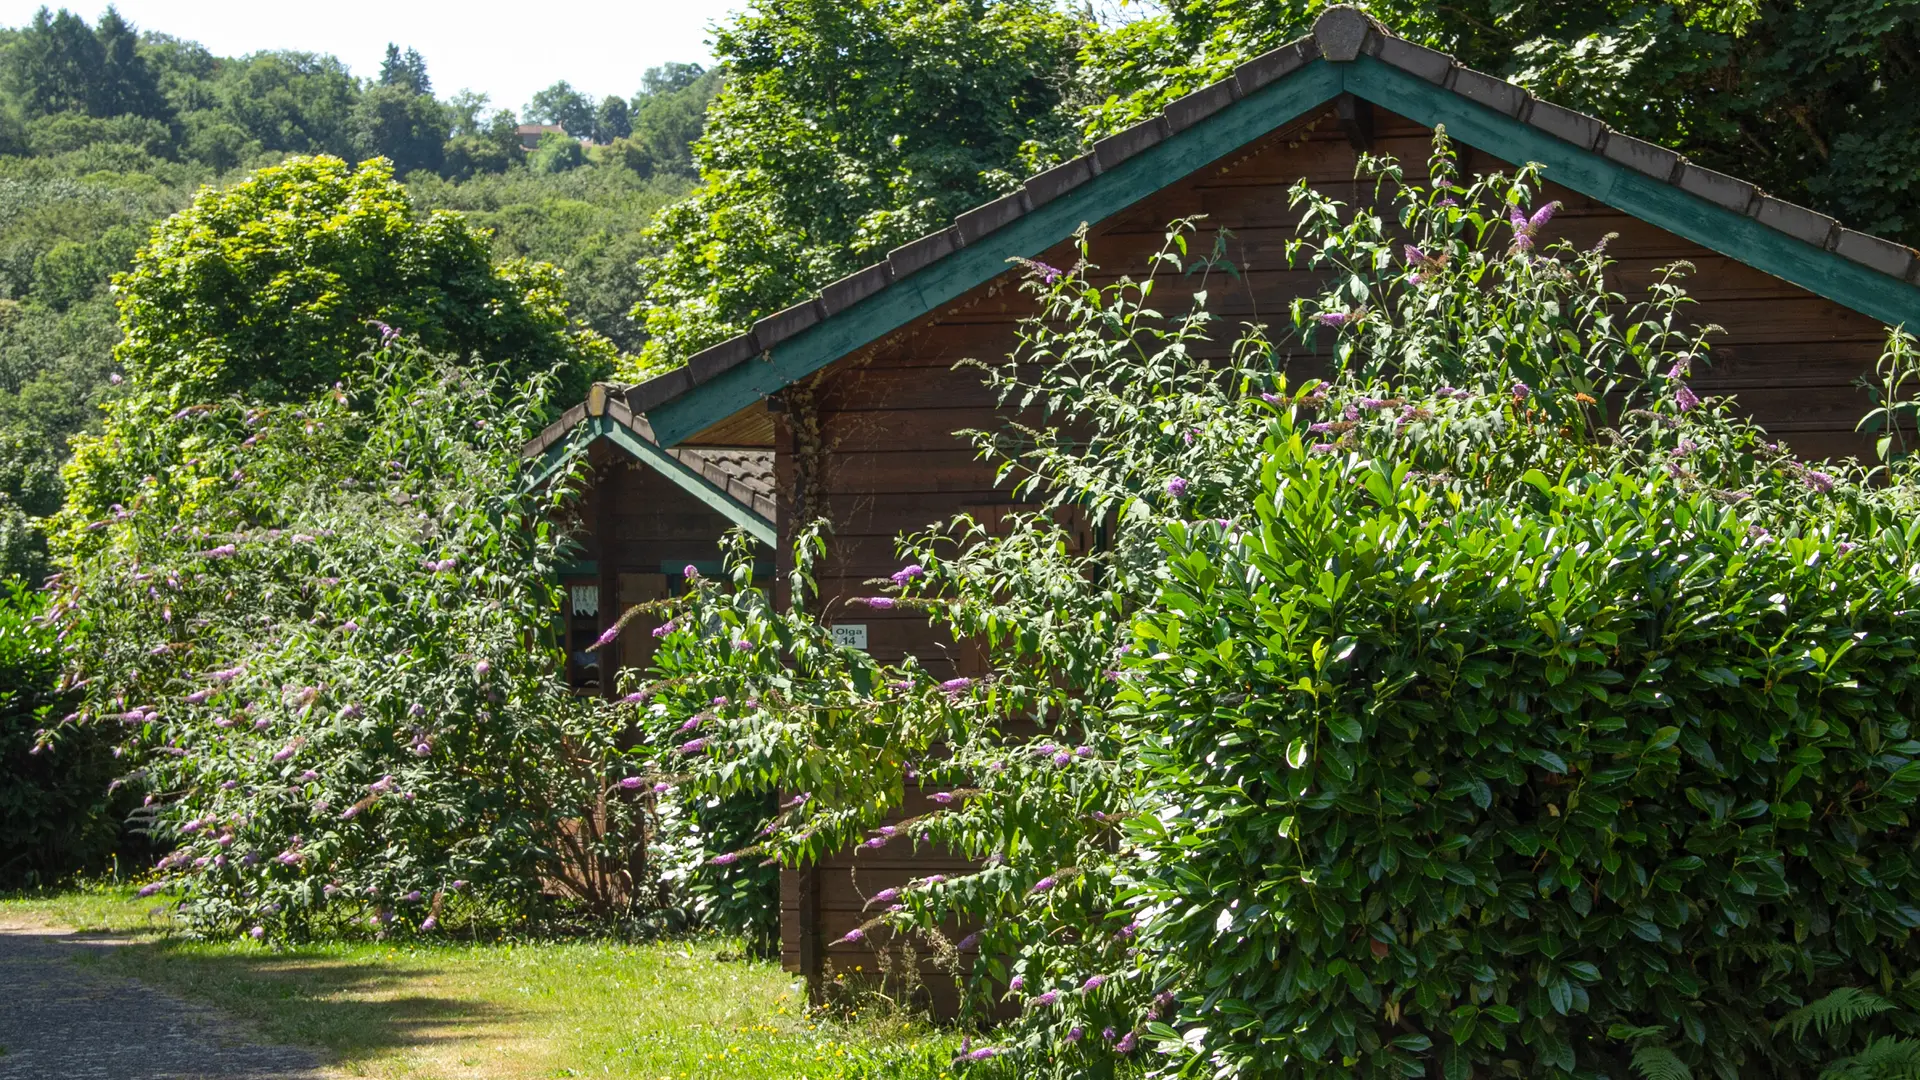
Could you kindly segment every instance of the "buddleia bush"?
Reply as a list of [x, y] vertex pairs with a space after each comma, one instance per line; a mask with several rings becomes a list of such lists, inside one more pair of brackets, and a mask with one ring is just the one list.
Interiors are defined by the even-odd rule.
[[[1634, 301], [1609, 290], [1606, 251], [1551, 243], [1536, 172], [1461, 178], [1442, 134], [1424, 177], [1369, 159], [1374, 200], [1354, 208], [1297, 187], [1302, 226], [1289, 258], [1327, 283], [1276, 331], [1241, 327], [1226, 361], [1197, 359], [1224, 329], [1208, 312], [1207, 284], [1232, 270], [1224, 242], [1201, 255], [1194, 223], [1177, 224], [1146, 277], [1096, 285], [1088, 267], [1028, 266], [1039, 309], [1014, 356], [983, 365], [1005, 404], [1039, 412], [1042, 423], [972, 434], [1027, 511], [990, 530], [965, 518], [902, 542], [903, 568], [864, 602], [918, 611], [985, 650], [992, 674], [944, 681], [837, 647], [809, 611], [804, 546], [786, 612], [736, 578], [698, 583], [666, 629], [659, 670], [632, 698], [652, 702], [657, 783], [715, 795], [777, 787], [790, 796], [751, 847], [716, 853], [718, 867], [768, 859], [793, 865], [848, 846], [957, 849], [982, 861], [978, 872], [872, 895], [867, 922], [836, 945], [910, 942], [965, 969], [972, 1003], [1019, 1015], [963, 1055], [976, 1069], [1079, 1077], [1136, 1069], [1209, 1076], [1811, 1076], [1845, 1047], [1811, 1047], [1774, 1026], [1837, 989], [1862, 986], [1912, 1009], [1920, 903], [1910, 809], [1920, 787], [1913, 679], [1920, 565], [1911, 468], [1806, 463], [1688, 381], [1711, 361], [1712, 328], [1691, 323], [1678, 265]], [[1158, 311], [1155, 286], [1176, 274], [1202, 284], [1190, 311]], [[931, 794], [931, 811], [883, 826], [912, 785]], [[1313, 369], [1287, 371], [1288, 353], [1317, 355]]]
[[277, 404], [218, 397], [154, 421], [143, 404], [77, 448], [67, 507], [56, 521], [51, 621], [62, 628], [69, 683], [84, 695], [76, 714], [42, 734], [46, 756], [93, 729], [113, 732], [127, 771], [119, 782], [145, 793], [140, 824], [171, 849], [143, 892], [175, 896], [200, 927], [275, 937], [357, 926], [363, 931], [435, 930], [452, 904], [527, 912], [547, 890], [605, 910], [627, 889], [603, 871], [617, 858], [626, 804], [608, 796], [613, 730], [564, 690], [550, 628], [559, 604], [550, 578], [560, 551], [545, 495], [528, 486], [518, 448], [544, 411], [544, 383], [515, 387], [392, 341], [366, 360], [367, 375], [305, 400]]

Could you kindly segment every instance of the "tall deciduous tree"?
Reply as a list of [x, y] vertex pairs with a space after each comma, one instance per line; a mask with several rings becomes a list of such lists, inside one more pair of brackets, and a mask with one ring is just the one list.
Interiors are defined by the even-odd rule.
[[631, 122], [628, 101], [618, 96], [610, 95], [603, 100], [597, 110], [593, 128], [593, 137], [596, 142], [608, 143], [631, 134]]
[[546, 264], [492, 264], [486, 237], [455, 213], [438, 213], [422, 218], [389, 166], [376, 160], [357, 167], [321, 156], [260, 170], [232, 188], [203, 191], [189, 208], [162, 223], [120, 284], [119, 303], [126, 339], [117, 352], [139, 394], [152, 394], [162, 410], [237, 391], [268, 399], [304, 394], [340, 379], [387, 325], [432, 349], [526, 372], [560, 367], [583, 376], [604, 368], [612, 350], [601, 338], [569, 328], [558, 274]]
[[558, 124], [574, 136], [589, 136], [593, 130], [595, 107], [591, 100], [563, 80], [535, 94], [526, 106], [525, 114], [528, 121], [541, 124]]
[[[1467, 65], [1519, 82], [1546, 99], [1598, 115], [1618, 130], [1680, 150], [1705, 165], [1753, 180], [1774, 193], [1824, 210], [1856, 228], [1920, 242], [1920, 110], [1913, 109], [1908, 89], [1920, 80], [1920, 5], [1908, 0], [1706, 0], [1696, 3], [1642, 3], [1635, 0], [1466, 0], [1373, 0], [1367, 11], [1401, 36], [1452, 53]], [[1169, 0], [1165, 15], [1140, 21], [1104, 37], [1089, 50], [1077, 94], [1090, 137], [1122, 127], [1197, 86], [1224, 76], [1246, 58], [1306, 33], [1326, 0]]]
[[646, 357], [664, 363], [717, 341], [965, 208], [998, 194], [1075, 133], [1060, 106], [1062, 81], [1088, 25], [1039, 0], [950, 0], [946, 2], [797, 0], [750, 11], [716, 37], [715, 51], [729, 69], [729, 80], [714, 103], [697, 155], [706, 187], [662, 216], [656, 230], [667, 250], [641, 265], [650, 298], [637, 312], [652, 335]]

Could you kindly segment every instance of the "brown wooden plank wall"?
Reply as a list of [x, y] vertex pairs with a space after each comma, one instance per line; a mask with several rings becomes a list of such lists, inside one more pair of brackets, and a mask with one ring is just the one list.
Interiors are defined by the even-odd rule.
[[[953, 430], [993, 423], [995, 402], [976, 371], [951, 369], [962, 358], [999, 359], [1014, 349], [1018, 321], [1031, 307], [1008, 274], [829, 367], [803, 384], [818, 427], [817, 482], [802, 485], [795, 414], [781, 415], [777, 435], [782, 530], [790, 534], [808, 502], [834, 524], [828, 557], [818, 568], [827, 619], [867, 624], [872, 655], [890, 662], [911, 653], [941, 676], [953, 670], [958, 651], [911, 613], [873, 611], [844, 601], [875, 591], [868, 581], [897, 569], [894, 537], [950, 516], [964, 506], [1011, 501]], [[1542, 195], [1565, 204], [1546, 233], [1589, 247], [1608, 234], [1618, 292], [1644, 291], [1656, 268], [1682, 258], [1693, 261], [1691, 320], [1725, 327], [1714, 339], [1710, 365], [1696, 369], [1695, 385], [1706, 394], [1733, 394], [1771, 430], [1808, 456], [1866, 454], [1870, 448], [1851, 431], [1867, 400], [1850, 382], [1873, 368], [1886, 328], [1872, 320], [1552, 184]], [[1372, 197], [1372, 184], [1354, 182], [1357, 153], [1327, 111], [1206, 168], [1091, 230], [1090, 249], [1104, 276], [1142, 275], [1170, 220], [1205, 213], [1196, 254], [1210, 249], [1212, 228], [1230, 229], [1227, 257], [1241, 270], [1240, 282], [1216, 273], [1209, 282], [1212, 310], [1223, 316], [1221, 335], [1229, 341], [1244, 321], [1265, 321], [1280, 333], [1291, 299], [1313, 290], [1313, 276], [1287, 268], [1284, 251], [1299, 219], [1286, 194], [1298, 178], [1349, 204]], [[816, 871], [804, 926], [799, 874], [788, 871], [783, 892], [783, 946], [788, 969], [803, 971], [802, 957], [824, 956], [839, 970], [875, 964], [867, 948], [826, 945], [860, 922], [866, 897], [909, 876], [965, 870], [950, 856], [928, 852], [905, 863], [890, 852], [834, 857]], [[1392, 114], [1376, 112], [1373, 152], [1398, 155], [1409, 176], [1424, 176], [1432, 132]], [[1162, 312], [1184, 311], [1193, 283], [1166, 279], [1154, 299]], [[1507, 167], [1462, 147], [1463, 174]], [[1042, 258], [1066, 266], [1073, 254], [1064, 244]], [[779, 580], [784, 583], [791, 546], [782, 544]]]

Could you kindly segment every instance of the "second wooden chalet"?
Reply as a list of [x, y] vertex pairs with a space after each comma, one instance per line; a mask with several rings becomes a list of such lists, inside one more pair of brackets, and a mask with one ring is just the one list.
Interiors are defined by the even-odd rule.
[[[826, 616], [883, 661], [913, 654], [935, 673], [960, 661], [921, 617], [845, 604], [895, 567], [895, 537], [958, 513], [1012, 502], [955, 431], [1005, 423], [977, 372], [953, 368], [956, 360], [1007, 356], [1030, 306], [1010, 257], [1072, 262], [1070, 238], [1086, 222], [1092, 260], [1112, 272], [1141, 270], [1171, 220], [1204, 213], [1207, 227], [1233, 231], [1240, 278], [1225, 289], [1214, 279], [1211, 309], [1231, 321], [1274, 318], [1315, 282], [1288, 267], [1283, 250], [1298, 221], [1286, 193], [1300, 179], [1350, 204], [1368, 201], [1372, 185], [1354, 182], [1357, 156], [1365, 150], [1425, 162], [1437, 124], [1457, 142], [1466, 175], [1540, 162], [1549, 185], [1541, 197], [1565, 204], [1548, 231], [1586, 248], [1610, 233], [1616, 290], [1634, 295], [1668, 262], [1693, 261], [1691, 319], [1725, 327], [1695, 384], [1704, 392], [1729, 395], [1806, 456], [1867, 454], [1853, 424], [1867, 404], [1852, 381], [1872, 369], [1891, 325], [1920, 326], [1920, 266], [1914, 251], [1769, 196], [1741, 179], [1712, 171], [1391, 34], [1357, 10], [1338, 6], [1323, 13], [1310, 36], [1271, 52], [990, 203], [693, 358], [687, 366], [627, 390], [625, 403], [650, 421], [651, 453], [759, 450], [773, 456], [772, 520], [783, 579], [793, 531], [817, 514], [832, 523], [827, 559], [817, 567]], [[861, 922], [862, 897], [940, 863], [888, 851], [786, 875], [783, 891], [783, 956], [789, 969], [817, 975], [830, 942]], [[1155, 294], [1163, 311], [1181, 308], [1177, 283], [1174, 296]]]
[[586, 401], [574, 406], [522, 449], [545, 480], [570, 460], [568, 451], [578, 446], [585, 452], [587, 475], [571, 508], [571, 532], [582, 548], [576, 560], [561, 570], [565, 606], [560, 614], [569, 682], [577, 692], [613, 696], [613, 673], [622, 668], [645, 668], [652, 657], [654, 622], [638, 621], [612, 645], [596, 651], [590, 647], [627, 608], [672, 595], [685, 586], [684, 567], [691, 565], [708, 575], [721, 573], [719, 540], [730, 530], [740, 528], [767, 546], [765, 571], [770, 573], [775, 514], [772, 449], [759, 447], [668, 449], [660, 447], [645, 420], [634, 415], [613, 387], [596, 383]]

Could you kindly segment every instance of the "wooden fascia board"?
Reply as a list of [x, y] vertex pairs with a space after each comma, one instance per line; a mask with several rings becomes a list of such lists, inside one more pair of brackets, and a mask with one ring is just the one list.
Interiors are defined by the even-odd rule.
[[1708, 202], [1677, 187], [1569, 143], [1363, 54], [1345, 67], [1344, 84], [1349, 91], [1428, 127], [1444, 124], [1450, 137], [1514, 163], [1534, 161], [1546, 166], [1545, 178], [1646, 222], [1892, 326], [1920, 326], [1920, 289], [1777, 231], [1748, 216]]
[[1549, 180], [1889, 325], [1920, 326], [1920, 288], [1872, 270], [1570, 143], [1363, 54], [1345, 63], [1318, 59], [1041, 207], [771, 349], [650, 410], [647, 417], [661, 446], [670, 447], [1005, 272], [1008, 258], [1037, 255], [1070, 235], [1081, 223], [1101, 221], [1347, 91], [1426, 126], [1445, 124], [1451, 137], [1509, 161], [1542, 163]]
[[1097, 222], [1274, 130], [1284, 122], [1332, 99], [1342, 89], [1339, 69], [1322, 61], [1317, 61], [1106, 171], [1017, 220], [825, 320], [763, 354], [722, 373], [673, 400], [649, 409], [647, 418], [662, 446], [674, 445], [1007, 271], [1009, 258], [1036, 256], [1067, 238], [1084, 222]]
[[778, 547], [777, 531], [774, 523], [756, 512], [657, 445], [639, 437], [625, 426], [609, 417], [603, 416], [592, 420], [596, 436], [604, 436], [731, 521], [756, 539], [770, 547]]

